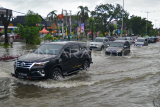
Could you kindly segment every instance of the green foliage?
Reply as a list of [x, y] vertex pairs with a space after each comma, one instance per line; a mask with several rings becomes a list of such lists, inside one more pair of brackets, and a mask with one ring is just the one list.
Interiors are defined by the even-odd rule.
[[2, 33], [2, 35], [6, 33], [4, 31], [0, 32]]
[[9, 48], [7, 47], [11, 46], [8, 42], [7, 44], [3, 43], [5, 44], [0, 44], [0, 46], [3, 46], [3, 48]]
[[51, 21], [55, 21], [59, 18], [56, 17], [59, 15], [56, 14], [57, 10], [55, 10], [51, 11], [49, 14], [48, 12], [47, 19], [47, 20]]
[[61, 35], [58, 35], [58, 39], [62, 38], [61, 37]]
[[45, 35], [44, 35], [43, 39], [45, 40], [49, 40], [50, 41], [51, 40], [52, 42], [53, 38], [51, 34], [47, 34]]
[[14, 30], [14, 34], [15, 33], [19, 34], [22, 39], [26, 39], [26, 43], [31, 44], [39, 44], [40, 40], [39, 39], [39, 31], [41, 30], [41, 26], [37, 27], [36, 28], [36, 23], [42, 22], [41, 21], [41, 19], [38, 14], [36, 14], [29, 10], [26, 16], [25, 17], [25, 26], [21, 25], [22, 24], [17, 24], [17, 28]]
[[96, 31], [102, 31], [103, 35], [106, 31], [107, 30], [108, 32], [108, 27], [112, 20], [112, 19], [117, 18], [122, 18], [122, 13], [124, 13], [124, 17], [128, 17], [129, 13], [127, 13], [127, 12], [123, 10], [122, 6], [118, 5], [120, 4], [116, 4], [116, 6], [115, 6], [111, 4], [101, 4], [96, 6], [94, 11], [91, 12], [91, 14], [94, 18], [96, 23], [95, 25], [96, 27]]
[[8, 28], [7, 33], [11, 33], [11, 30], [9, 29]]
[[93, 31], [92, 30], [92, 28], [94, 33], [95, 31], [95, 19], [94, 21], [93, 17], [90, 17], [88, 20], [89, 26], [89, 30]]
[[104, 37], [104, 35], [102, 34], [100, 34], [99, 37]]
[[41, 19], [37, 13], [33, 13], [35, 12], [29, 10], [26, 16], [25, 17], [25, 25], [30, 26], [28, 27], [32, 26], [36, 26], [36, 22], [37, 23], [41, 22]]

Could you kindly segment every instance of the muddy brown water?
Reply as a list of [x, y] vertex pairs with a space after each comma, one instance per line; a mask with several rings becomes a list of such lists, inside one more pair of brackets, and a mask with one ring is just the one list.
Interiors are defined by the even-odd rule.
[[[88, 71], [81, 71], [77, 74], [66, 77], [59, 81], [49, 80], [51, 79], [44, 80], [32, 81], [13, 78], [10, 74], [13, 70], [13, 65], [14, 61], [5, 62], [1, 61], [0, 64], [0, 107], [160, 107], [160, 42], [153, 44], [149, 44], [149, 46], [143, 47], [137, 47], [131, 46], [131, 53], [124, 57], [109, 56], [100, 51], [93, 51], [92, 53], [93, 63]], [[36, 49], [36, 46], [25, 45], [25, 44], [19, 42], [15, 42], [12, 48], [6, 49], [0, 48], [0, 55], [5, 54], [10, 54], [15, 55], [24, 53], [28, 52], [32, 49]]]

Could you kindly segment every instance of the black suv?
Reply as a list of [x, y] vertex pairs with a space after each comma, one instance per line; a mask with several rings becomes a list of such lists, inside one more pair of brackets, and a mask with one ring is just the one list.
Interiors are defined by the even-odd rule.
[[105, 54], [108, 54], [111, 55], [109, 54], [114, 55], [112, 54], [119, 55], [125, 55], [130, 53], [130, 45], [128, 41], [120, 40], [116, 41], [113, 41], [107, 49], [106, 48]]
[[32, 79], [49, 78], [57, 80], [58, 79], [66, 75], [68, 75], [77, 72], [77, 70], [83, 69], [85, 70], [89, 68], [91, 63], [92, 63], [91, 52], [88, 48], [86, 43], [84, 42], [78, 42], [70, 41], [66, 42], [54, 42], [46, 43], [40, 46], [35, 50], [31, 53], [24, 55], [16, 59], [14, 66], [14, 75], [12, 72], [11, 75], [17, 78], [28, 79]]

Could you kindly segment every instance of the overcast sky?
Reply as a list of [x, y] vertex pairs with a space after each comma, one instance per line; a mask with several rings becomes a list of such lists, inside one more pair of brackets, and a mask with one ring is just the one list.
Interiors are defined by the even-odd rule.
[[[1, 0], [0, 3], [0, 7], [11, 9], [11, 10], [23, 13], [27, 13], [29, 9], [30, 10], [44, 17], [46, 17], [48, 13], [54, 10], [57, 10], [57, 14], [60, 14], [62, 10], [62, 8], [65, 10], [71, 10], [72, 12], [72, 14], [75, 14], [78, 10], [79, 12], [78, 6], [86, 6], [90, 9], [88, 10], [94, 10], [96, 6], [101, 4], [99, 3], [106, 4], [106, 3], [114, 5], [119, 4], [122, 6], [123, 6], [123, 0], [77, 0], [79, 1], [73, 0]], [[160, 0], [124, 0], [124, 9], [128, 12], [130, 13], [130, 17], [132, 15], [139, 16], [143, 18], [147, 18], [147, 11], [148, 13], [148, 20], [153, 22], [152, 23], [154, 24], [154, 28], [156, 27], [160, 28]], [[13, 12], [13, 16], [22, 15], [24, 15], [19, 13]]]

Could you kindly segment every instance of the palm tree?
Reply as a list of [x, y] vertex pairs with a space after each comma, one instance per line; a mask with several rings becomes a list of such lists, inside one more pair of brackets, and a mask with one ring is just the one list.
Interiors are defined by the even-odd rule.
[[[84, 28], [86, 26], [85, 23], [85, 22], [88, 18], [89, 14], [88, 16], [88, 12], [90, 12], [87, 6], [83, 7], [84, 6], [79, 6], [77, 7], [81, 10], [79, 11], [78, 11], [77, 15], [79, 15], [80, 19], [80, 29], [81, 27], [81, 23], [84, 23]], [[80, 31], [81, 33], [81, 30]]]
[[50, 21], [56, 21], [57, 19], [57, 13], [56, 15], [57, 10], [55, 10], [51, 11], [47, 16], [47, 19]]

